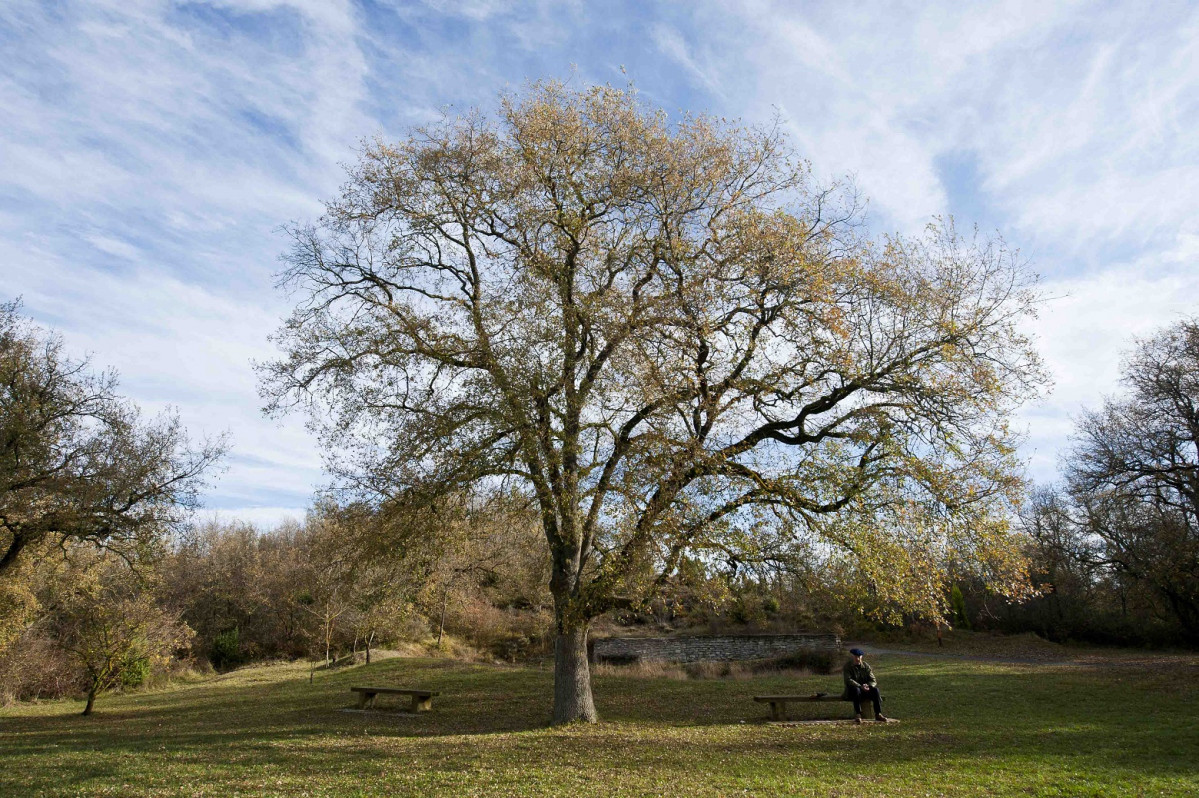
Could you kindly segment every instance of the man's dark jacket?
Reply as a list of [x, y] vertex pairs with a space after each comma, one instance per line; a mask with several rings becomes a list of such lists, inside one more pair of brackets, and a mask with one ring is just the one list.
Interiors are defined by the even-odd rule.
[[859, 665], [852, 658], [844, 665], [843, 672], [845, 687], [842, 698], [846, 700], [850, 699], [851, 688], [869, 684], [872, 688], [877, 688], [877, 681], [869, 664], [864, 661]]

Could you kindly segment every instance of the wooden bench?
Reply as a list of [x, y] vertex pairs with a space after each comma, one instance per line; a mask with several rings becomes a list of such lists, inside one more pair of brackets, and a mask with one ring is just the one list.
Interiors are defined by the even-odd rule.
[[358, 709], [364, 709], [373, 706], [375, 698], [379, 694], [407, 695], [411, 697], [411, 706], [410, 711], [414, 713], [430, 711], [432, 697], [439, 695], [439, 692], [422, 689], [415, 689], [388, 687], [350, 687], [351, 691], [359, 694]]
[[[776, 721], [786, 720], [786, 705], [790, 702], [805, 702], [840, 701], [847, 700], [842, 698], [840, 694], [815, 693], [807, 695], [782, 695], [754, 696], [753, 701], [760, 703], [769, 703], [771, 720]], [[873, 710], [868, 702], [863, 702], [863, 708], [864, 716], [873, 717]]]

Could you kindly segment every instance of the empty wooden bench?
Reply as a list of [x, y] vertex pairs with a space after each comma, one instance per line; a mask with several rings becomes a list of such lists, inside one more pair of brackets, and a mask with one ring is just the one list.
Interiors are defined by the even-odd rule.
[[431, 707], [431, 700], [433, 696], [438, 696], [439, 692], [422, 689], [417, 689], [386, 687], [350, 687], [351, 691], [357, 693], [359, 698], [358, 709], [365, 709], [373, 705], [375, 699], [378, 694], [391, 694], [411, 696], [411, 706], [410, 711], [414, 713], [429, 711]]
[[[807, 695], [782, 695], [754, 696], [753, 701], [760, 703], [769, 703], [771, 720], [778, 721], [786, 720], [786, 705], [791, 702], [838, 701], [846, 700], [839, 695], [823, 693], [815, 693]], [[867, 702], [863, 702], [863, 713], [872, 713], [872, 709]]]

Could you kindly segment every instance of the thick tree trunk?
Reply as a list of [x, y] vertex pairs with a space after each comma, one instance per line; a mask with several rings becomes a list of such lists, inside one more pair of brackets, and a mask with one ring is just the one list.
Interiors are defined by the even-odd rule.
[[555, 670], [553, 720], [554, 725], [575, 722], [594, 722], [598, 719], [593, 700], [587, 648], [588, 626], [584, 624], [558, 632], [555, 642]]
[[443, 592], [443, 600], [441, 608], [437, 641], [437, 646], [440, 651], [442, 643], [448, 600], [448, 582]]
[[14, 534], [12, 541], [4, 552], [0, 559], [0, 575], [4, 575], [4, 572], [15, 566], [17, 559], [27, 542], [25, 538], [19, 535]]
[[88, 691], [85, 708], [82, 713], [83, 716], [88, 716], [92, 714], [96, 693], [94, 689]]
[[331, 643], [331, 630], [332, 620], [331, 611], [327, 603], [325, 613], [325, 626], [324, 630], [325, 636], [325, 666], [327, 671], [331, 665], [330, 653]]

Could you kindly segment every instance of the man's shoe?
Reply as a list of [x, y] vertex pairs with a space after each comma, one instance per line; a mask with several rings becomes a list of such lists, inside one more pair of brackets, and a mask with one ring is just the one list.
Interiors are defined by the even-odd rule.
[[884, 715], [878, 714], [875, 719], [878, 722], [885, 723], [891, 720]]
[[863, 718], [861, 714], [857, 714], [854, 718], [854, 723], [856, 724], [860, 724], [863, 722]]

